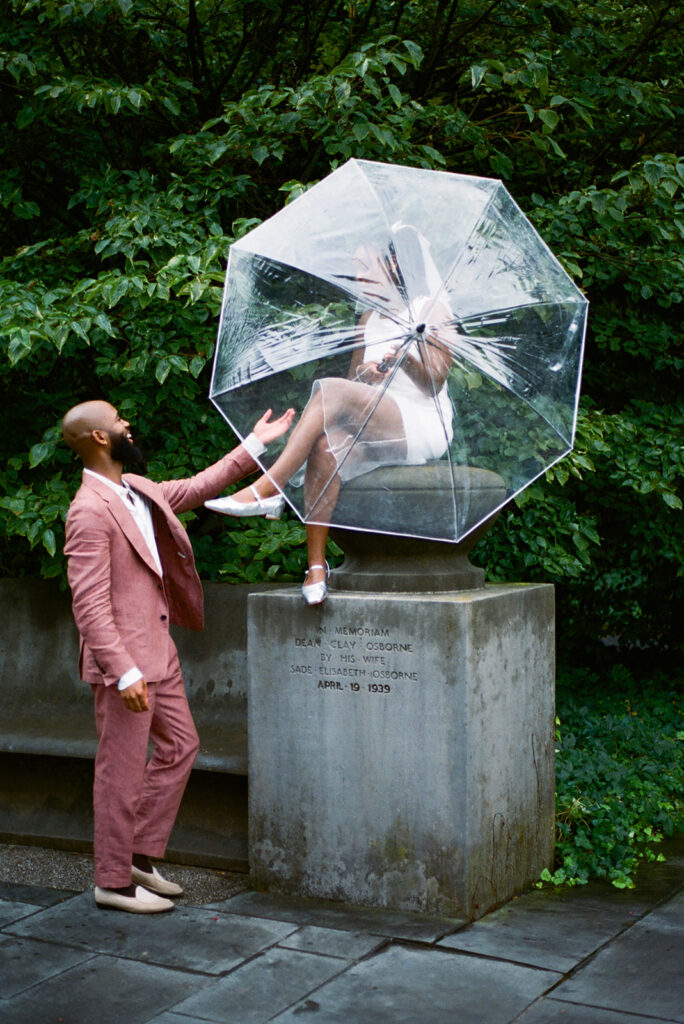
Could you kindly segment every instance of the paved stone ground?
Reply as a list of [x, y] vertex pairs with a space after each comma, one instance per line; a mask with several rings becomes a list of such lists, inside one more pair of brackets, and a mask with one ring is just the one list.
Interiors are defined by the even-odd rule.
[[[0, 882], [0, 1020], [5, 1024], [293, 1024], [309, 1020], [322, 1024], [684, 1024], [684, 851], [680, 846], [666, 863], [644, 868], [636, 890], [621, 892], [600, 884], [562, 891], [533, 890], [476, 922], [346, 907], [324, 901], [269, 896], [246, 889], [238, 875], [239, 890], [226, 898], [220, 888], [227, 880], [212, 878], [220, 897], [208, 903], [202, 901], [208, 890], [196, 889], [201, 899], [180, 901], [173, 913], [145, 918], [95, 909], [88, 879], [86, 893], [53, 886], [60, 872], [53, 861], [51, 883], [35, 878]], [[0, 850], [3, 875], [22, 858], [17, 848]]]

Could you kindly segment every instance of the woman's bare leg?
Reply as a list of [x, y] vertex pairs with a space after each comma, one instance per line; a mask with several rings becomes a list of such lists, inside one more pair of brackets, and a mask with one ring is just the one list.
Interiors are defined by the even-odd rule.
[[[308, 566], [325, 566], [327, 540], [329, 529], [327, 525], [319, 524], [306, 524]], [[313, 569], [309, 568], [305, 577], [305, 583], [309, 584], [322, 581], [325, 577], [325, 568]]]
[[[324, 566], [326, 559], [326, 547], [329, 528], [325, 521], [332, 515], [339, 495], [340, 481], [336, 472], [337, 463], [330, 449], [327, 436], [323, 434], [316, 442], [308, 458], [304, 483], [304, 505], [307, 516], [323, 520], [323, 523], [306, 523], [308, 566]], [[309, 569], [305, 578], [305, 583], [309, 584], [321, 581], [325, 578], [325, 568], [313, 570]]]
[[[265, 498], [274, 495], [277, 491], [276, 483], [281, 489], [304, 463], [318, 440], [324, 432], [324, 416], [321, 392], [319, 388], [306, 407], [291, 435], [284, 450], [271, 468], [268, 477], [264, 474], [258, 478], [253, 487], [260, 497]], [[236, 500], [249, 502], [254, 500], [250, 488], [244, 488], [233, 496]]]
[[[322, 387], [317, 388], [290, 437], [284, 450], [270, 469], [268, 476], [262, 475], [253, 486], [260, 497], [265, 498], [274, 495], [278, 488], [282, 488], [316, 449], [322, 459], [327, 446], [326, 429], [347, 425], [354, 436], [363, 424], [377, 398], [377, 391], [365, 384], [340, 378], [326, 388], [325, 401]], [[385, 396], [377, 403], [364, 432], [364, 438], [378, 440], [404, 437], [403, 419], [396, 404], [390, 396]], [[250, 488], [245, 488], [234, 495], [235, 500], [249, 502], [254, 500]], [[327, 490], [334, 491], [334, 500], [325, 502], [325, 507], [333, 509], [338, 496], [333, 482]], [[319, 502], [313, 513], [318, 516], [321, 511]], [[329, 458], [335, 459], [327, 448]], [[334, 465], [327, 478], [334, 472]]]

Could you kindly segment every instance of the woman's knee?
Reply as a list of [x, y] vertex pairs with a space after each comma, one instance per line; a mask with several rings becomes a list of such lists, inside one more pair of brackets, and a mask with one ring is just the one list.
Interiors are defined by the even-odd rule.
[[361, 383], [343, 378], [323, 378], [318, 382], [320, 386], [318, 393], [321, 397], [326, 420], [333, 418], [337, 420], [353, 416], [356, 410], [367, 405], [369, 400], [373, 398], [373, 390]]

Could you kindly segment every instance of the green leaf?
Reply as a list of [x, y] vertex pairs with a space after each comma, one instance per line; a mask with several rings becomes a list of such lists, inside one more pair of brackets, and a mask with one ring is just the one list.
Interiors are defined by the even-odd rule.
[[538, 111], [538, 115], [540, 119], [549, 129], [553, 130], [558, 124], [559, 120], [559, 116], [556, 111], [548, 108], [543, 108]]
[[562, 159], [567, 159], [566, 154], [554, 138], [549, 138], [548, 140], [554, 152]]
[[471, 81], [472, 87], [475, 91], [482, 82], [487, 71], [487, 65], [478, 65], [476, 64], [471, 66], [470, 70], [471, 74]]
[[155, 371], [155, 376], [158, 382], [163, 385], [169, 374], [171, 369], [171, 365], [168, 359], [164, 358], [157, 363]]
[[197, 355], [191, 359], [189, 366], [189, 373], [195, 378], [197, 378], [206, 364], [206, 360], [203, 356]]
[[415, 67], [419, 66], [423, 59], [423, 51], [419, 45], [412, 41], [408, 40], [403, 40], [403, 44], [412, 60]]
[[174, 116], [179, 116], [181, 112], [180, 104], [177, 97], [172, 94], [167, 94], [162, 98], [162, 102], [165, 108]]
[[433, 147], [428, 145], [423, 145], [421, 148], [426, 155], [430, 158], [433, 163], [436, 163], [442, 166], [446, 166], [447, 161], [443, 155]]
[[35, 112], [33, 108], [30, 104], [25, 104], [20, 110], [17, 115], [16, 122], [17, 128], [21, 130], [28, 127], [35, 120]]
[[251, 154], [254, 159], [260, 166], [269, 155], [269, 150], [264, 145], [260, 145], [252, 148]]
[[115, 337], [116, 333], [113, 328], [111, 322], [105, 313], [99, 312], [93, 318], [93, 323], [97, 326], [111, 337]]
[[44, 442], [39, 442], [31, 447], [29, 454], [29, 466], [34, 469], [37, 466], [53, 452], [54, 445]]
[[32, 345], [31, 338], [28, 331], [21, 330], [12, 338], [8, 347], [8, 358], [11, 365], [15, 365], [32, 351]]
[[644, 175], [649, 185], [653, 188], [657, 186], [661, 178], [662, 173], [661, 168], [658, 164], [652, 161], [646, 161], [643, 168]]
[[390, 83], [388, 86], [388, 91], [392, 99], [397, 107], [401, 107], [403, 102], [402, 95], [399, 89], [395, 85]]

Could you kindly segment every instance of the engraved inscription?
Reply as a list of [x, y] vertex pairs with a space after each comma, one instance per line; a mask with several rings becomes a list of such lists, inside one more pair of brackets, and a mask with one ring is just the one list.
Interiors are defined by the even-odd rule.
[[389, 628], [347, 624], [333, 627], [319, 626], [309, 634], [293, 638], [293, 656], [289, 666], [290, 675], [298, 677], [311, 677], [311, 683], [321, 693], [342, 693], [386, 696], [401, 691], [401, 684], [419, 683], [419, 674], [416, 667], [416, 652], [415, 640], [410, 640]]

